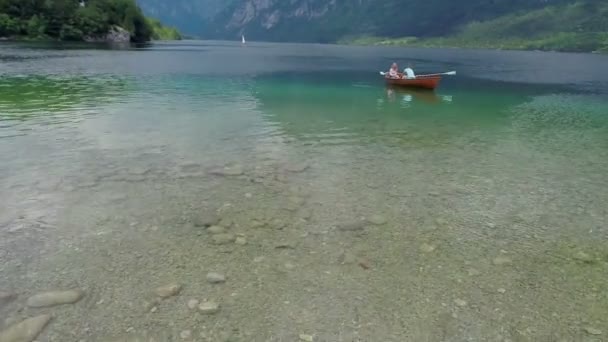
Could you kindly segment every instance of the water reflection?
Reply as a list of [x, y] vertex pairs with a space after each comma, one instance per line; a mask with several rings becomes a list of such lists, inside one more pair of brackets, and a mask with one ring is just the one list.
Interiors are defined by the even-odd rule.
[[101, 104], [106, 104], [117, 101], [122, 97], [127, 96], [133, 91], [133, 84], [126, 78], [116, 76], [96, 77], [70, 76], [13, 76], [0, 79], [0, 121], [21, 121], [39, 117], [52, 117], [56, 119], [60, 116], [81, 116], [95, 114], [95, 108]]
[[451, 103], [454, 97], [450, 95], [439, 95], [434, 91], [414, 89], [409, 89], [401, 87], [388, 86], [386, 89], [387, 97], [390, 102], [394, 102], [399, 101], [405, 107], [409, 107], [412, 102], [417, 101], [428, 104], [438, 104], [442, 102]]
[[386, 143], [419, 146], [437, 146], [455, 142], [468, 134], [472, 128], [483, 128], [484, 133], [488, 133], [487, 139], [496, 139], [508, 117], [507, 110], [527, 101], [526, 96], [517, 92], [508, 92], [498, 93], [490, 91], [483, 95], [483, 102], [477, 93], [458, 91], [447, 93], [368, 85], [330, 84], [308, 81], [269, 77], [258, 78], [252, 88], [252, 93], [258, 103], [257, 109], [263, 112], [266, 119], [280, 126], [285, 133], [305, 143], [320, 144], [363, 144], [373, 141], [382, 141]]

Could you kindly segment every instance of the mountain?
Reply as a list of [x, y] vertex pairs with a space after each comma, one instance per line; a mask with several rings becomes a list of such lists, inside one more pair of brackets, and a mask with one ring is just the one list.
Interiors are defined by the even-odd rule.
[[138, 3], [146, 15], [159, 19], [163, 24], [177, 27], [183, 32], [190, 35], [202, 36], [211, 30], [207, 26], [218, 13], [226, 8], [231, 4], [231, 0], [138, 0]]
[[[591, 40], [600, 39], [596, 45], [602, 45], [601, 40], [608, 31], [607, 0], [373, 0], [139, 0], [140, 5], [146, 13], [203, 38], [224, 39], [237, 39], [243, 33], [251, 40], [274, 41], [320, 42], [325, 43], [349, 40], [364, 37], [396, 38], [401, 37], [415, 37], [419, 43], [424, 40], [451, 37], [458, 37], [474, 31], [477, 38], [489, 29], [492, 35], [487, 37], [489, 41], [516, 38], [549, 39], [545, 35], [573, 35], [592, 33]], [[577, 24], [559, 22], [563, 17]]]

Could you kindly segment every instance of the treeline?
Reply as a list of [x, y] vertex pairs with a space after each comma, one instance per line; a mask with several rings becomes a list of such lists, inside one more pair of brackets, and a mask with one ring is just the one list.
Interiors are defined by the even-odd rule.
[[373, 36], [369, 35], [343, 39], [343, 43], [371, 45], [387, 45], [437, 47], [459, 47], [562, 51], [587, 52], [595, 51], [608, 52], [608, 2], [586, 0], [569, 3], [562, 3], [544, 7], [534, 10], [517, 12], [486, 21], [473, 21], [461, 27], [452, 34], [436, 37], [405, 37], [397, 38]]
[[[155, 37], [154, 26], [144, 15], [134, 0], [0, 0], [0, 37], [9, 37], [39, 39], [54, 39], [72, 41], [80, 41], [90, 38], [103, 37], [115, 27], [120, 27], [128, 31], [133, 42], [145, 42]], [[158, 23], [157, 27], [163, 27]]]
[[151, 39], [156, 40], [181, 40], [182, 36], [180, 32], [176, 28], [172, 27], [164, 26], [160, 21], [156, 19], [148, 18], [148, 23], [153, 31]]

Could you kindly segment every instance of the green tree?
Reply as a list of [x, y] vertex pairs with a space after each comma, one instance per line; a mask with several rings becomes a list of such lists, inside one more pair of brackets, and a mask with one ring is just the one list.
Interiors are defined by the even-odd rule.
[[0, 13], [0, 37], [8, 37], [19, 34], [21, 29], [19, 21], [15, 19], [4, 13]]
[[39, 17], [38, 15], [33, 15], [30, 19], [27, 24], [27, 32], [28, 36], [35, 38], [39, 38], [45, 36], [47, 22], [46, 21], [43, 17]]

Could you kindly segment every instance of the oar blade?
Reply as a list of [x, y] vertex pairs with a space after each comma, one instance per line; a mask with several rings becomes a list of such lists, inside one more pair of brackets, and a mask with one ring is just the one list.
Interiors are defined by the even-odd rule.
[[451, 71], [444, 74], [447, 75], [452, 75], [450, 76], [455, 75], [457, 74], [456, 71]]

